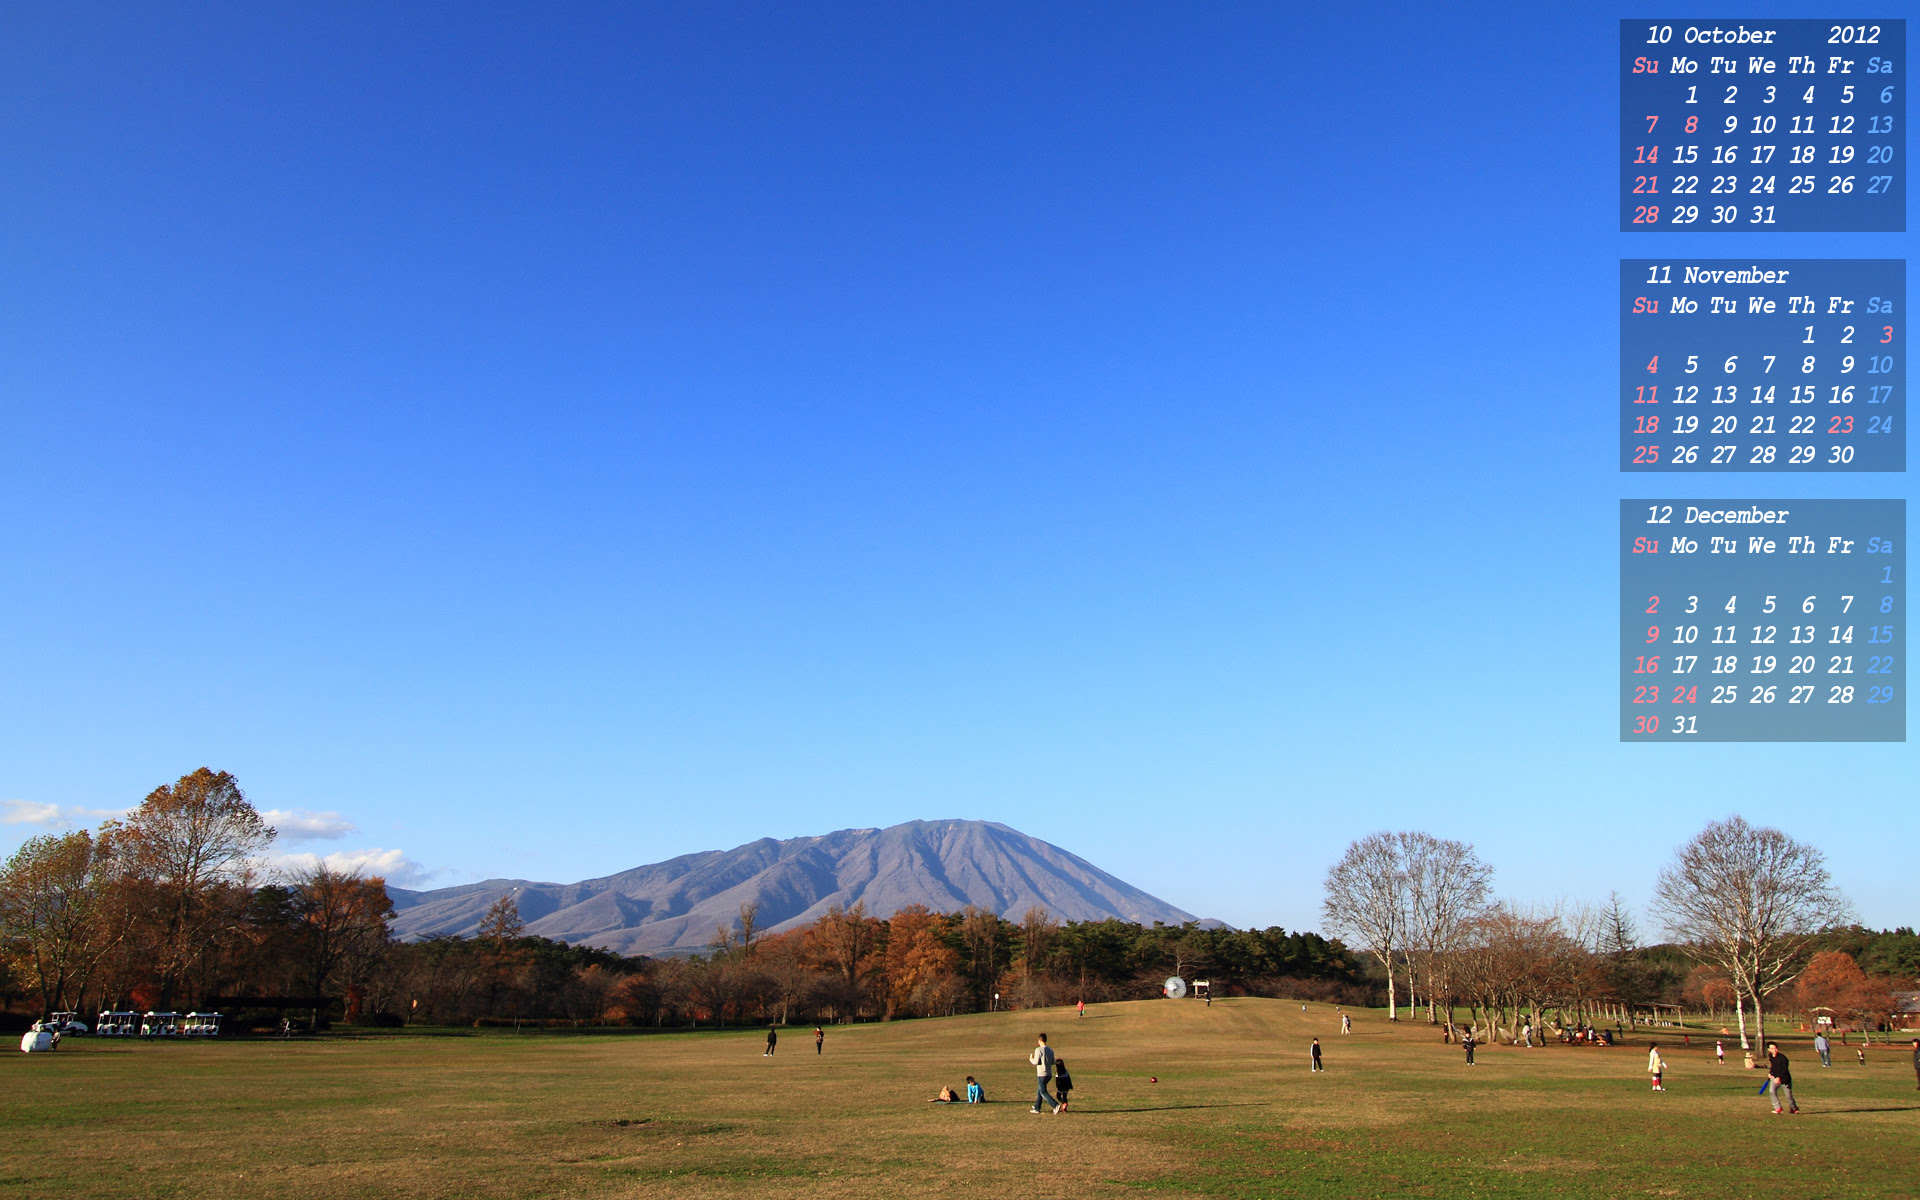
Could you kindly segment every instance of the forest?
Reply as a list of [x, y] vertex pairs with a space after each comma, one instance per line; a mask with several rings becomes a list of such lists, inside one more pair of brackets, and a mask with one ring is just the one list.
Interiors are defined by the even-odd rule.
[[[1761, 954], [1702, 935], [1648, 945], [1617, 895], [1602, 907], [1526, 908], [1491, 897], [1491, 872], [1466, 845], [1416, 833], [1375, 835], [1356, 843], [1327, 876], [1326, 927], [1349, 940], [1287, 930], [1060, 921], [1036, 906], [1014, 919], [976, 908], [942, 914], [911, 906], [883, 917], [834, 906], [803, 926], [767, 932], [749, 904], [696, 955], [636, 958], [528, 935], [509, 895], [494, 903], [475, 937], [401, 942], [392, 937], [386, 883], [317, 863], [278, 873], [265, 866], [274, 833], [229, 774], [203, 768], [151, 792], [136, 808], [96, 829], [32, 837], [0, 867], [0, 1017], [19, 1025], [57, 1011], [220, 1011], [234, 1030], [351, 1025], [686, 1026], [897, 1019], [1157, 996], [1166, 977], [1208, 981], [1212, 995], [1263, 995], [1391, 1007], [1443, 1024], [1463, 1005], [1473, 1020], [1511, 1031], [1523, 1013], [1555, 1013], [1560, 1021], [1654, 1019], [1656, 1004], [1757, 1022], [1762, 1003], [1857, 1028], [1889, 1024], [1920, 971], [1920, 940], [1911, 929], [1872, 931], [1851, 923], [1823, 879], [1799, 898], [1799, 922], [1771, 932]], [[1663, 923], [1685, 930], [1693, 895], [1711, 881], [1712, 859], [1687, 865], [1662, 875]], [[1740, 827], [1722, 832], [1726, 854], [1782, 835]]]

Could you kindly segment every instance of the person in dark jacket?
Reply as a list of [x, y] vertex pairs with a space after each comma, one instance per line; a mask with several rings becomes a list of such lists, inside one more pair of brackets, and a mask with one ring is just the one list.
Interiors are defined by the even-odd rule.
[[1783, 1111], [1782, 1098], [1784, 1093], [1786, 1112], [1796, 1115], [1799, 1111], [1792, 1092], [1792, 1080], [1788, 1058], [1781, 1052], [1777, 1043], [1768, 1043], [1766, 1048], [1768, 1056], [1768, 1093], [1771, 1097], [1773, 1115], [1778, 1115]]
[[777, 1042], [777, 1033], [774, 1027], [769, 1025], [767, 1033], [763, 1056], [770, 1056], [775, 1053]]
[[1324, 1070], [1322, 1059], [1322, 1049], [1317, 1037], [1312, 1039], [1310, 1050], [1312, 1072], [1320, 1072]]
[[821, 1054], [824, 1040], [824, 1032], [822, 1028], [818, 1027], [813, 1031], [816, 1045], [816, 1055]]
[[1074, 1085], [1064, 1060], [1056, 1059], [1054, 1065], [1054, 1088], [1059, 1102], [1054, 1111], [1056, 1115], [1067, 1110], [1069, 1102], [1069, 1095]]
[[1466, 1064], [1470, 1066], [1475, 1064], [1474, 1054], [1477, 1043], [1471, 1029], [1463, 1035], [1461, 1043], [1465, 1051]]

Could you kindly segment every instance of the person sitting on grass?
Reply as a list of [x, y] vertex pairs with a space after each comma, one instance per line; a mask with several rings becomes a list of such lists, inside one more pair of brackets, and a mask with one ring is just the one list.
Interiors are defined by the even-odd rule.
[[970, 1104], [984, 1103], [984, 1092], [981, 1086], [970, 1074], [966, 1079], [966, 1102]]
[[943, 1086], [937, 1096], [929, 1101], [935, 1103], [958, 1103], [959, 1097], [951, 1086]]

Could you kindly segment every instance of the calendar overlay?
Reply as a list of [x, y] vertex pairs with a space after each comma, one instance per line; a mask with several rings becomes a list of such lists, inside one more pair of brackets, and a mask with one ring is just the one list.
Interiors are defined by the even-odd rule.
[[1904, 741], [1904, 500], [1779, 500], [1624, 500], [1621, 505], [1621, 737], [1623, 741]]
[[1902, 471], [1906, 470], [1904, 322], [1905, 259], [1759, 260], [1638, 259], [1621, 261], [1621, 470], [1631, 472]]
[[1621, 231], [1626, 232], [1828, 231], [1905, 232], [1904, 128], [1905, 101], [1905, 20], [1651, 20], [1621, 21]]

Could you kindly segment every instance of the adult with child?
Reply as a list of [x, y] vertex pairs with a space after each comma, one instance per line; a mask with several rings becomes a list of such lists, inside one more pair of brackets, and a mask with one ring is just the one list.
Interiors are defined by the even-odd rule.
[[1030, 1053], [1029, 1062], [1035, 1067], [1037, 1080], [1037, 1093], [1031, 1113], [1038, 1114], [1043, 1112], [1043, 1105], [1051, 1107], [1057, 1113], [1059, 1106], [1049, 1092], [1049, 1084], [1052, 1077], [1055, 1060], [1053, 1051], [1048, 1044], [1047, 1033], [1038, 1033], [1037, 1047]]
[[1660, 1054], [1657, 1042], [1650, 1045], [1647, 1069], [1652, 1078], [1652, 1091], [1664, 1091], [1663, 1081], [1664, 1065], [1664, 1060]]

